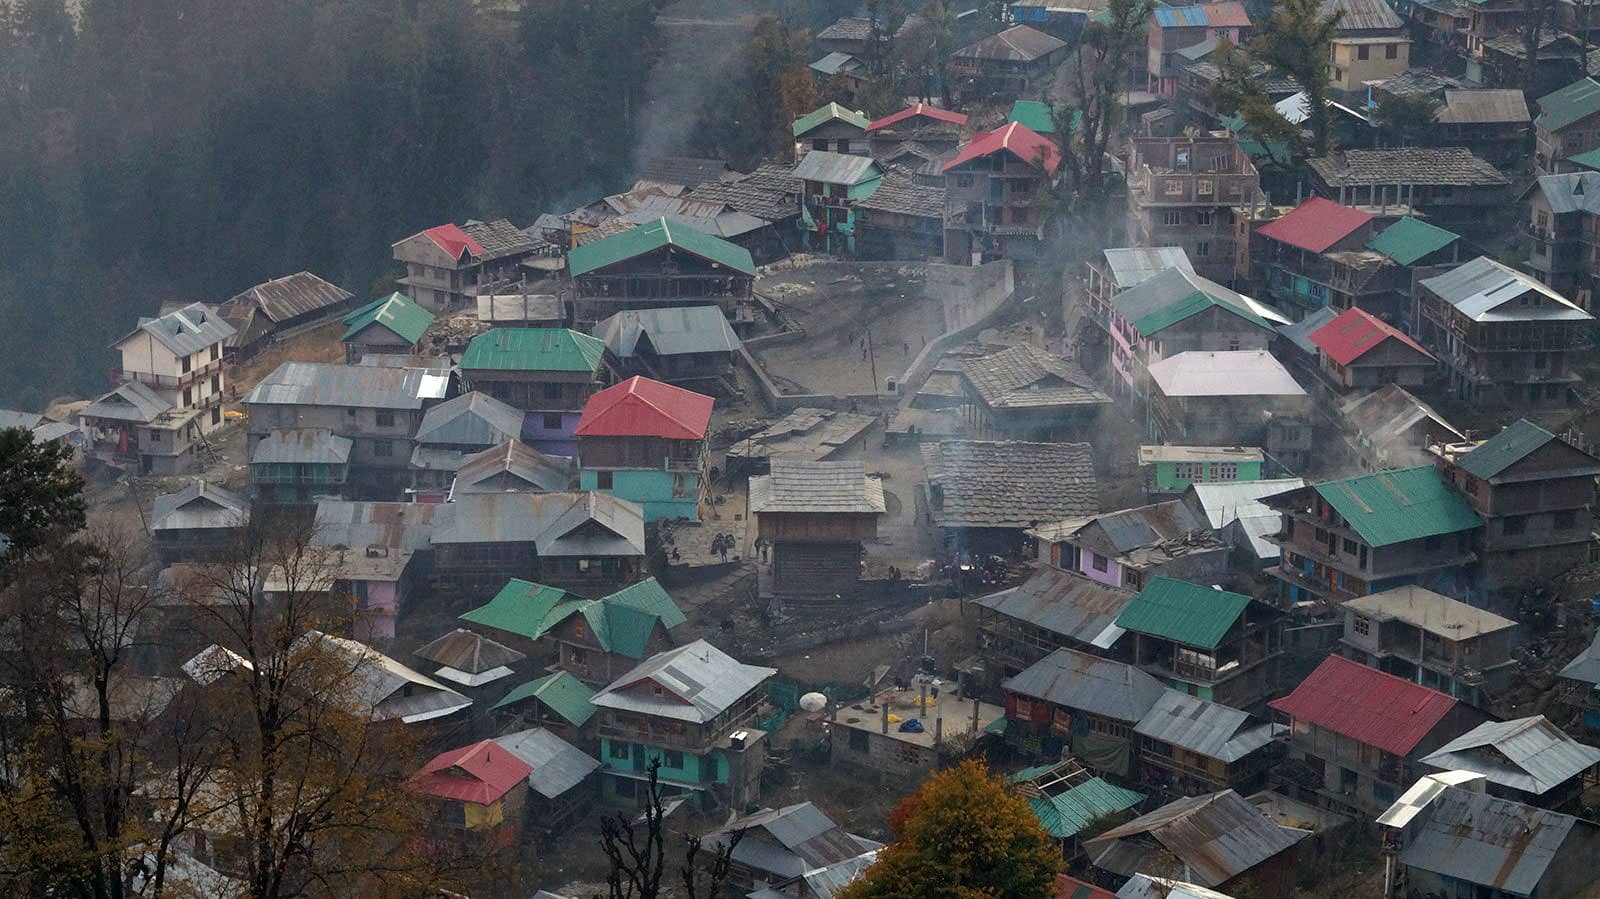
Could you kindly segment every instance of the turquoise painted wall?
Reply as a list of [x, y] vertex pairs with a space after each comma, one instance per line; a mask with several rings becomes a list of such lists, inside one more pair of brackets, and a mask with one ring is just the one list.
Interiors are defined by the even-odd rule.
[[[699, 473], [695, 472], [674, 473], [661, 470], [618, 470], [612, 472], [612, 488], [604, 491], [598, 488], [598, 471], [585, 469], [580, 471], [580, 489], [605, 493], [640, 504], [647, 522], [672, 518], [698, 519]], [[674, 477], [682, 479], [682, 496], [674, 496]]]
[[1219, 463], [1196, 463], [1204, 465], [1204, 474], [1200, 479], [1180, 478], [1177, 474], [1177, 466], [1181, 463], [1171, 462], [1154, 462], [1155, 473], [1153, 487], [1154, 492], [1171, 493], [1181, 492], [1193, 483], [1240, 482], [1256, 481], [1261, 479], [1261, 461], [1242, 461], [1227, 464], [1237, 465], [1238, 472], [1237, 477], [1226, 481], [1213, 475]]
[[[636, 743], [602, 738], [600, 759], [605, 767], [615, 770], [645, 774], [650, 759], [661, 757], [660, 777], [665, 780], [699, 784], [727, 784], [730, 768], [719, 750], [701, 756], [683, 751], [680, 766], [667, 765], [665, 750]], [[613, 755], [613, 748], [626, 747], [626, 758], [618, 758]]]

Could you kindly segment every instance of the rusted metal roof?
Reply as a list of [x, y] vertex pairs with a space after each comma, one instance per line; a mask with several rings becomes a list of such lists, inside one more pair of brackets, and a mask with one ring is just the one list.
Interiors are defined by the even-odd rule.
[[[1578, 821], [1575, 817], [1451, 786], [1436, 796], [1400, 857], [1401, 864], [1514, 895], [1532, 895]], [[1592, 862], [1592, 858], [1578, 858], [1575, 846], [1569, 862], [1581, 866]]]
[[1067, 46], [1064, 41], [1020, 23], [960, 49], [953, 54], [956, 58], [968, 58], [995, 61], [1028, 62], [1044, 57]]
[[1545, 793], [1600, 764], [1600, 749], [1579, 743], [1542, 715], [1501, 722], [1485, 722], [1421, 759], [1422, 763], [1447, 770], [1463, 770], [1483, 774], [1489, 781], [1535, 796]]
[[1231, 789], [1214, 794], [1183, 798], [1089, 840], [1085, 845], [1093, 865], [1123, 876], [1144, 873], [1160, 876], [1181, 876], [1213, 888], [1247, 871], [1308, 837], [1310, 833], [1280, 826]]
[[1133, 592], [1107, 586], [1082, 576], [1051, 567], [1043, 567], [1018, 587], [974, 599], [973, 603], [1057, 635], [1103, 649], [1109, 649], [1125, 631], [1115, 624], [1115, 620], [1134, 598]]
[[1003, 683], [1003, 688], [1007, 691], [1060, 706], [1131, 723], [1141, 720], [1155, 704], [1165, 689], [1154, 677], [1126, 663], [1101, 658], [1063, 647]]

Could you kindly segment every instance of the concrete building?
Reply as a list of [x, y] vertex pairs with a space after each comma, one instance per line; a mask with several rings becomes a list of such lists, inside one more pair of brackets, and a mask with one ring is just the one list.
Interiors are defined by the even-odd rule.
[[1248, 217], [1248, 209], [1265, 203], [1256, 167], [1233, 137], [1133, 138], [1128, 166], [1128, 207], [1127, 236], [1135, 245], [1149, 247], [1181, 247], [1198, 274], [1216, 281], [1231, 282], [1240, 274], [1237, 270], [1238, 223]]
[[1324, 0], [1320, 13], [1325, 16], [1336, 11], [1341, 15], [1331, 40], [1330, 54], [1331, 70], [1330, 86], [1345, 93], [1363, 95], [1366, 83], [1388, 79], [1406, 70], [1410, 64], [1410, 40], [1404, 22], [1384, 0]]
[[943, 167], [946, 184], [946, 210], [944, 216], [944, 261], [954, 264], [976, 265], [1004, 258], [1030, 260], [1037, 257], [1045, 219], [1039, 202], [1048, 192], [1061, 162], [1054, 142], [1015, 121], [990, 132], [976, 132]]
[[709, 484], [706, 441], [714, 400], [710, 397], [638, 376], [591, 395], [573, 433], [577, 439], [581, 489], [597, 491], [639, 504], [648, 521], [679, 518], [699, 521], [708, 496]]
[[405, 265], [407, 273], [399, 281], [408, 297], [428, 310], [457, 310], [474, 306], [479, 293], [505, 282], [520, 281], [519, 262], [537, 253], [540, 243], [504, 219], [487, 222], [470, 221], [463, 225], [444, 224], [419, 232], [392, 245], [394, 259]]
[[1282, 624], [1280, 612], [1245, 596], [1173, 578], [1157, 577], [1150, 580], [1115, 622], [1133, 637], [1133, 664], [1165, 681], [1171, 687], [1192, 696], [1242, 708], [1254, 705], [1277, 689], [1278, 661], [1282, 651]]
[[1343, 605], [1343, 654], [1358, 662], [1432, 688], [1480, 708], [1487, 708], [1510, 685], [1516, 663], [1512, 653], [1518, 642], [1516, 622], [1416, 586], [1406, 586], [1348, 600]]

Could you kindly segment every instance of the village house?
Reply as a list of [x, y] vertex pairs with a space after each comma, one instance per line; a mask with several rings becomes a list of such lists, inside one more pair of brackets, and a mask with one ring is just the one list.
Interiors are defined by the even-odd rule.
[[581, 489], [597, 491], [636, 503], [642, 508], [647, 521], [679, 518], [699, 521], [709, 486], [706, 438], [714, 402], [713, 398], [637, 376], [592, 395], [585, 405], [574, 433], [577, 440]]
[[1539, 114], [1534, 120], [1536, 170], [1539, 174], [1558, 173], [1575, 170], [1567, 159], [1600, 147], [1600, 79], [1585, 77], [1537, 99]]
[[1046, 565], [1038, 567], [1022, 585], [965, 601], [977, 608], [978, 649], [985, 663], [983, 687], [997, 689], [1001, 681], [1017, 675], [1057, 649], [1071, 648], [1092, 654], [1115, 657], [1128, 655], [1128, 642], [1119, 642], [1125, 631], [1114, 622], [1132, 600], [1136, 592], [1109, 586], [1093, 579]]
[[1235, 564], [1257, 575], [1266, 567], [1277, 564], [1281, 558], [1281, 550], [1267, 538], [1281, 531], [1281, 515], [1261, 502], [1262, 498], [1302, 487], [1305, 482], [1297, 477], [1266, 480], [1191, 484], [1183, 493], [1181, 501], [1199, 515], [1203, 515], [1211, 527], [1234, 551]]
[[346, 350], [346, 363], [357, 364], [364, 355], [371, 353], [407, 355], [419, 353], [421, 339], [435, 319], [434, 315], [418, 305], [403, 294], [396, 292], [353, 310], [344, 317], [343, 322], [347, 327], [341, 338]]
[[1099, 777], [1093, 776], [1074, 760], [1069, 759], [1053, 764], [1044, 764], [1024, 769], [1008, 777], [1007, 782], [1026, 799], [1034, 814], [1049, 835], [1060, 843], [1062, 857], [1071, 863], [1081, 856], [1080, 836], [1099, 822], [1128, 812], [1146, 800], [1146, 794], [1114, 785]]
[[344, 311], [354, 299], [354, 294], [309, 272], [301, 272], [253, 286], [218, 305], [217, 311], [236, 331], [225, 343], [225, 354], [230, 358], [248, 358], [269, 344], [300, 332]]
[[1111, 586], [1137, 590], [1159, 577], [1175, 577], [1212, 582], [1226, 578], [1229, 549], [1210, 529], [1206, 521], [1177, 499], [1135, 508], [1062, 520], [1037, 526], [1028, 532], [1038, 540], [1040, 560]]
[[767, 734], [755, 727], [766, 705], [765, 684], [776, 673], [775, 669], [742, 664], [704, 640], [698, 641], [654, 655], [595, 694], [592, 701], [597, 710], [595, 728], [600, 741], [602, 799], [634, 807], [641, 800], [650, 762], [660, 761], [659, 778], [664, 796], [688, 796], [697, 806], [739, 809], [759, 800]]
[[140, 318], [138, 327], [112, 345], [122, 358], [114, 376], [119, 386], [82, 409], [77, 416], [95, 445], [107, 447], [112, 459], [137, 461], [138, 473], [145, 475], [174, 475], [195, 465], [198, 445], [210, 448], [205, 436], [223, 424], [222, 404], [226, 387], [223, 360], [223, 343], [236, 333], [234, 328], [214, 312], [197, 303], [155, 318]]
[[759, 431], [739, 441], [728, 449], [725, 458], [728, 472], [736, 474], [758, 473], [768, 470], [772, 459], [781, 458], [816, 461], [831, 459], [864, 444], [867, 431], [878, 422], [877, 416], [808, 406], [800, 406]]
[[1465, 499], [1433, 465], [1420, 465], [1311, 485], [1262, 499], [1262, 503], [1283, 514], [1283, 531], [1268, 538], [1283, 549], [1281, 564], [1266, 572], [1280, 581], [1280, 597], [1285, 603], [1320, 602], [1332, 604], [1398, 587], [1416, 584], [1459, 594], [1467, 587], [1467, 566], [1477, 559], [1473, 546], [1482, 521]]
[[1600, 222], [1600, 172], [1580, 171], [1539, 177], [1529, 197], [1530, 217], [1525, 224], [1533, 240], [1526, 264], [1537, 279], [1564, 296], [1574, 297], [1576, 306], [1587, 310], [1591, 307], [1600, 269], [1600, 241], [1596, 229]]
[[950, 559], [994, 553], [1015, 557], [1022, 549], [1025, 531], [1042, 523], [1095, 515], [1099, 507], [1091, 445], [1084, 443], [1032, 443], [1016, 441], [943, 440], [920, 445], [928, 492], [929, 518], [942, 532], [944, 556]]
[[1282, 744], [1275, 739], [1281, 728], [1256, 719], [1242, 710], [1197, 697], [1175, 689], [1167, 689], [1133, 730], [1138, 736], [1142, 780], [1187, 795], [1230, 789], [1249, 795], [1265, 787], [1269, 770], [1278, 761]]
[[542, 728], [529, 728], [495, 737], [493, 742], [533, 769], [526, 779], [529, 790], [524, 814], [525, 828], [536, 831], [540, 838], [547, 841], [567, 832], [578, 820], [591, 811], [597, 785], [592, 775], [600, 768], [600, 762], [558, 735]]
[[[1222, 81], [1223, 75], [1216, 61], [1202, 57], [1198, 61], [1188, 62], [1178, 71], [1178, 108], [1185, 108], [1199, 116], [1204, 121], [1220, 121], [1235, 115], [1237, 110], [1218, 106], [1216, 85]], [[1253, 84], [1258, 85], [1274, 105], [1300, 92], [1304, 89], [1293, 79], [1283, 75], [1263, 63], [1252, 61], [1246, 69]], [[1207, 50], [1204, 44], [1178, 52], [1182, 56], [1194, 50]], [[1141, 52], [1138, 61], [1142, 64], [1144, 56]], [[1243, 205], [1248, 206], [1248, 198]]]
[[602, 687], [650, 656], [676, 645], [670, 631], [687, 620], [662, 586], [652, 577], [597, 599], [586, 599], [555, 587], [513, 578], [486, 603], [458, 616], [460, 620], [499, 632], [537, 656], [555, 658], [547, 670], [566, 671], [589, 686]]
[[1509, 179], [1488, 162], [1463, 147], [1408, 147], [1384, 149], [1349, 149], [1306, 161], [1311, 173], [1310, 186], [1318, 195], [1342, 204], [1382, 208], [1390, 204], [1403, 205], [1410, 214], [1423, 214], [1435, 221], [1481, 222], [1509, 204]]
[[1572, 355], [1588, 346], [1594, 330], [1594, 316], [1533, 278], [1482, 255], [1446, 273], [1419, 281], [1415, 317], [1419, 341], [1437, 355], [1449, 377], [1449, 385], [1463, 401], [1483, 405], [1492, 403], [1519, 408], [1561, 408], [1573, 402], [1572, 386], [1583, 379], [1574, 369]]
[[1250, 482], [1261, 479], [1264, 456], [1259, 447], [1222, 447], [1159, 445], [1139, 446], [1138, 463], [1144, 474], [1144, 490], [1150, 494], [1171, 494], [1182, 493], [1194, 484]]
[[425, 412], [413, 438], [414, 446], [411, 459], [413, 493], [438, 500], [444, 499], [465, 457], [492, 449], [517, 438], [523, 429], [524, 413], [484, 393], [472, 390], [432, 407]]
[[834, 102], [830, 102], [792, 122], [792, 131], [795, 142], [795, 159], [797, 163], [808, 153], [814, 151], [832, 152], [843, 155], [870, 156], [867, 132], [870, 123], [864, 114]]
[[[1373, 214], [1312, 196], [1291, 211], [1256, 228], [1250, 238], [1251, 281], [1265, 288], [1269, 296], [1303, 312], [1326, 306], [1341, 310], [1354, 306], [1359, 289], [1356, 282], [1367, 280], [1359, 272], [1371, 266], [1335, 261], [1335, 256], [1361, 250], [1377, 229]], [[1335, 293], [1342, 294], [1342, 302], [1335, 302]]]
[[556, 671], [514, 687], [491, 707], [492, 712], [521, 724], [548, 731], [571, 743], [589, 744], [586, 725], [596, 711], [591, 701], [595, 691], [569, 672]]
[[467, 629], [455, 628], [413, 651], [413, 656], [438, 666], [432, 676], [471, 688], [475, 688], [500, 681], [515, 674], [511, 666], [517, 664], [526, 658], [525, 654]]
[[1265, 199], [1256, 167], [1232, 136], [1132, 139], [1127, 170], [1127, 237], [1135, 245], [1149, 247], [1178, 247], [1184, 250], [1196, 273], [1214, 281], [1229, 282], [1237, 277], [1238, 222]]
[[1583, 727], [1591, 736], [1600, 732], [1600, 635], [1598, 635], [1559, 671], [1557, 689], [1562, 706], [1575, 714]]
[[1265, 350], [1180, 352], [1147, 366], [1150, 394], [1144, 434], [1151, 442], [1208, 445], [1259, 445], [1290, 470], [1303, 469], [1306, 459], [1292, 446], [1293, 438], [1280, 429], [1288, 423], [1307, 431], [1311, 402], [1305, 390], [1273, 355]]
[[681, 386], [701, 382], [714, 389], [731, 376], [742, 343], [720, 309], [711, 305], [622, 311], [595, 325], [594, 336], [603, 341], [625, 376], [641, 375]]
[[1181, 67], [1177, 51], [1207, 42], [1226, 38], [1235, 45], [1240, 44], [1252, 34], [1251, 21], [1242, 3], [1229, 1], [1159, 8], [1152, 12], [1147, 23], [1147, 91], [1168, 98], [1177, 92], [1177, 71]]
[[[1520, 26], [1515, 30], [1485, 38], [1481, 43], [1481, 52], [1468, 60], [1465, 74], [1472, 83], [1494, 88], [1522, 90], [1525, 83], [1528, 95], [1538, 96], [1554, 90], [1580, 76], [1585, 64], [1585, 57], [1593, 51], [1575, 36], [1553, 27], [1542, 29], [1534, 52], [1535, 60], [1531, 81], [1526, 78], [1528, 53], [1525, 28]], [[1520, 7], [1525, 0], [1485, 0], [1484, 7], [1513, 3]]]
[[149, 526], [161, 564], [165, 566], [180, 562], [219, 561], [238, 542], [250, 520], [251, 509], [249, 501], [243, 496], [202, 480], [198, 480], [174, 493], [159, 495], [153, 500]]
[[1342, 653], [1355, 661], [1439, 691], [1477, 707], [1486, 708], [1509, 687], [1516, 670], [1513, 651], [1518, 642], [1517, 622], [1416, 586], [1404, 586], [1349, 600], [1343, 604]]
[[866, 129], [873, 157], [882, 160], [893, 150], [910, 141], [937, 153], [951, 152], [955, 149], [968, 122], [968, 117], [962, 113], [922, 103], [916, 103], [897, 112], [870, 122]]
[[830, 762], [869, 775], [877, 784], [894, 784], [904, 789], [923, 782], [929, 771], [940, 769], [966, 756], [978, 740], [1007, 728], [1005, 709], [968, 696], [949, 685], [919, 681], [915, 688], [885, 689], [845, 708], [836, 703], [831, 706], [831, 716], [825, 723]]
[[1069, 648], [1060, 648], [1002, 684], [1006, 694], [1007, 743], [1016, 737], [1032, 736], [1037, 755], [1053, 759], [1068, 751], [1088, 768], [1125, 778], [1133, 774], [1138, 740], [1132, 731], [1166, 691], [1160, 681], [1131, 664], [1100, 658]]
[[1476, 154], [1502, 169], [1514, 168], [1526, 158], [1525, 146], [1532, 119], [1524, 94], [1519, 88], [1504, 89], [1464, 90], [1445, 89], [1442, 93], [1442, 103], [1434, 117], [1435, 128], [1429, 129], [1429, 142], [1438, 146], [1471, 147]]
[[1419, 772], [1415, 762], [1483, 721], [1485, 717], [1448, 695], [1332, 654], [1288, 695], [1268, 704], [1286, 717], [1290, 725], [1288, 756], [1299, 767], [1307, 800], [1358, 814], [1374, 814], [1390, 805]]
[[946, 263], [975, 265], [1003, 258], [1029, 260], [1037, 257], [1044, 218], [1038, 201], [1047, 194], [1061, 162], [1055, 143], [1020, 124], [1012, 122], [990, 132], [976, 132], [943, 167], [946, 186], [943, 253]]
[[1251, 707], [1277, 688], [1278, 659], [1282, 651], [1282, 623], [1279, 611], [1251, 601], [1249, 597], [1174, 578], [1154, 576], [1118, 617], [1115, 624], [1133, 636], [1133, 664], [1165, 681], [1170, 687], [1199, 698], [1239, 707]]
[[951, 90], [960, 105], [999, 98], [1012, 99], [1035, 90], [1041, 80], [1049, 76], [1068, 53], [1068, 44], [1060, 39], [1023, 24], [1018, 24], [955, 51], [946, 66], [947, 77], [951, 80]]
[[754, 890], [781, 895], [796, 895], [786, 891], [803, 884], [807, 873], [854, 860], [881, 847], [879, 843], [846, 832], [809, 801], [774, 809], [767, 809], [736, 817], [725, 826], [702, 837], [702, 845], [714, 851], [731, 846], [728, 884], [742, 893]]
[[749, 250], [727, 240], [661, 218], [574, 248], [567, 256], [567, 266], [574, 290], [573, 313], [576, 328], [587, 328], [619, 311], [663, 306], [714, 305], [737, 318], [739, 307], [750, 302], [756, 268]]
[[747, 248], [756, 262], [764, 263], [785, 257], [790, 253], [788, 235], [793, 234], [798, 225], [801, 185], [791, 174], [791, 164], [763, 163], [747, 174], [731, 173], [722, 179], [701, 184], [683, 195], [686, 200], [714, 202], [767, 223], [765, 227], [743, 234], [734, 242]]
[[1210, 794], [1177, 799], [1147, 814], [1102, 833], [1084, 842], [1092, 867], [1118, 881], [1140, 874], [1193, 881], [1201, 886], [1273, 899], [1287, 899], [1294, 891], [1299, 860], [1296, 846], [1312, 832], [1280, 825], [1231, 789]]
[[725, 160], [713, 158], [672, 155], [657, 155], [643, 161], [639, 168], [637, 186], [666, 188], [672, 191], [679, 188], [690, 189], [709, 182], [713, 182], [729, 174], [730, 168]]
[[814, 79], [819, 93], [835, 97], [851, 105], [856, 104], [861, 93], [870, 83], [866, 62], [852, 55], [834, 51], [812, 62], [809, 67], [814, 74]]
[[1483, 776], [1483, 785], [1489, 795], [1550, 809], [1583, 810], [1582, 797], [1600, 763], [1600, 749], [1576, 741], [1541, 714], [1502, 722], [1485, 722], [1419, 760], [1421, 764], [1443, 771], [1467, 771]]
[[1110, 371], [1107, 377], [1117, 394], [1147, 399], [1151, 390], [1149, 367], [1171, 356], [1192, 351], [1265, 351], [1276, 334], [1274, 326], [1288, 321], [1258, 302], [1183, 268], [1171, 268], [1149, 277], [1110, 298], [1109, 317], [1102, 322], [1111, 337]]
[[881, 184], [884, 172], [870, 157], [813, 150], [806, 153], [791, 174], [803, 184], [800, 223], [802, 240], [806, 247], [825, 253], [854, 253], [856, 246], [855, 203], [871, 196]]
[[538, 582], [592, 594], [606, 592], [637, 580], [642, 573], [645, 548], [643, 512], [638, 505], [600, 493], [585, 491], [534, 494], [520, 493], [469, 494], [440, 505], [432, 537], [435, 587], [463, 594], [500, 587], [511, 577], [537, 578]]
[[577, 445], [573, 435], [582, 410], [589, 397], [609, 383], [612, 373], [607, 363], [605, 343], [598, 338], [569, 329], [539, 328], [495, 328], [473, 338], [460, 362], [464, 385], [527, 413], [521, 430], [508, 436], [525, 438], [541, 452], [575, 456]]
[[[1110, 321], [1111, 298], [1169, 269], [1178, 269], [1193, 275], [1194, 270], [1182, 247], [1128, 247], [1106, 249], [1086, 263], [1087, 284], [1084, 291], [1088, 306], [1098, 322]], [[1072, 305], [1076, 301], [1069, 292], [1064, 301]]]
[[1324, 0], [1319, 11], [1323, 17], [1337, 11], [1340, 17], [1330, 41], [1330, 88], [1350, 94], [1363, 95], [1366, 83], [1387, 79], [1406, 70], [1410, 63], [1410, 40], [1404, 22], [1384, 0]]
[[853, 203], [856, 232], [856, 256], [866, 259], [914, 260], [939, 259], [943, 251], [943, 225], [948, 191], [942, 178], [935, 184], [922, 183], [917, 177], [891, 165], [872, 194]]
[[1591, 508], [1596, 476], [1600, 476], [1600, 459], [1526, 419], [1520, 419], [1483, 443], [1431, 447], [1443, 472], [1486, 523], [1477, 541], [1479, 579], [1476, 586], [1491, 596], [1497, 591], [1512, 591], [1542, 583], [1594, 558], [1597, 540]]
[[522, 829], [528, 777], [532, 768], [492, 740], [485, 740], [469, 746], [444, 752], [435, 757], [404, 782], [407, 788], [423, 797], [430, 809], [427, 839], [466, 849], [486, 844], [494, 849], [506, 849], [515, 842]]
[[399, 502], [352, 502], [336, 500], [320, 500], [315, 511], [312, 545], [321, 549], [320, 562], [335, 594], [352, 598], [355, 616], [353, 631], [358, 640], [377, 641], [394, 639], [398, 615], [410, 608], [414, 596], [425, 587], [432, 570], [431, 536], [439, 504]]
[[1339, 405], [1339, 413], [1347, 427], [1341, 433], [1351, 454], [1355, 456], [1364, 471], [1404, 467], [1428, 461], [1427, 446], [1465, 442], [1466, 436], [1432, 407], [1397, 385], [1390, 384], [1373, 391], [1348, 397]]
[[410, 483], [411, 440], [429, 407], [457, 393], [456, 379], [450, 371], [298, 362], [285, 362], [259, 382], [242, 400], [249, 411], [249, 451], [253, 460], [256, 448], [276, 431], [287, 429], [321, 429], [352, 442], [348, 457], [348, 488], [353, 497], [387, 499], [398, 497]]
[[[1399, 0], [1393, 8], [1406, 21], [1418, 42], [1426, 45], [1415, 48], [1419, 54], [1438, 54], [1445, 59], [1468, 56], [1466, 33], [1470, 23], [1470, 11], [1467, 3], [1462, 0]], [[1394, 77], [1409, 80], [1421, 73], [1432, 73], [1433, 69], [1413, 68]]]
[[539, 242], [504, 219], [488, 222], [470, 221], [461, 226], [446, 224], [427, 229], [392, 245], [394, 259], [405, 265], [407, 274], [398, 281], [408, 297], [429, 310], [456, 310], [474, 305], [477, 294], [502, 283], [521, 281], [519, 263], [539, 250]]
[[559, 327], [564, 323], [566, 316], [563, 303], [558, 295], [546, 293], [529, 293], [524, 291], [504, 294], [480, 294], [477, 298], [477, 316], [479, 321], [491, 326], [501, 326], [535, 328]]
[[820, 594], [826, 596], [851, 595], [860, 580], [863, 541], [876, 539], [879, 519], [887, 512], [881, 479], [867, 476], [863, 461], [803, 461], [778, 458], [771, 461], [769, 473], [749, 478], [748, 514], [756, 520], [758, 536], [771, 544], [771, 590], [778, 595]]
[[1377, 388], [1389, 384], [1417, 387], [1422, 385], [1435, 366], [1437, 360], [1411, 338], [1393, 326], [1359, 308], [1350, 308], [1311, 334], [1310, 341], [1318, 347], [1322, 373], [1341, 390]]
[[1425, 778], [1377, 820], [1385, 828], [1384, 845], [1395, 861], [1394, 895], [1487, 896], [1508, 899], [1575, 899], [1588, 893], [1593, 884], [1592, 863], [1600, 844], [1600, 829], [1589, 821], [1484, 793], [1479, 784], [1469, 781], [1457, 787], [1435, 778]]
[[514, 492], [535, 493], [558, 492], [574, 489], [577, 482], [577, 471], [574, 458], [565, 456], [547, 455], [518, 440], [509, 440], [502, 445], [463, 458], [450, 487], [450, 497], [481, 493], [501, 493]]
[[1091, 435], [1102, 410], [1113, 402], [1074, 362], [1030, 344], [1019, 344], [995, 353], [965, 361], [960, 369], [966, 398], [963, 409], [971, 435], [978, 438], [1029, 440], [1047, 442], [1083, 439]]

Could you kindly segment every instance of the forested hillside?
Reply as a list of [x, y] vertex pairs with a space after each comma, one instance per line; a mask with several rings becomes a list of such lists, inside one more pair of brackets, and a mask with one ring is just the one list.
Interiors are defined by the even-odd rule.
[[483, 20], [462, 0], [82, 0], [76, 25], [64, 0], [0, 0], [0, 358], [0, 406], [40, 408], [55, 395], [103, 390], [110, 359], [104, 347], [165, 299], [217, 301], [262, 280], [307, 268], [365, 295], [387, 274], [391, 241], [442, 220], [505, 215], [525, 224], [538, 212], [616, 189], [630, 174], [640, 109], [659, 38], [652, 21], [665, 0], [539, 0], [520, 20]]

